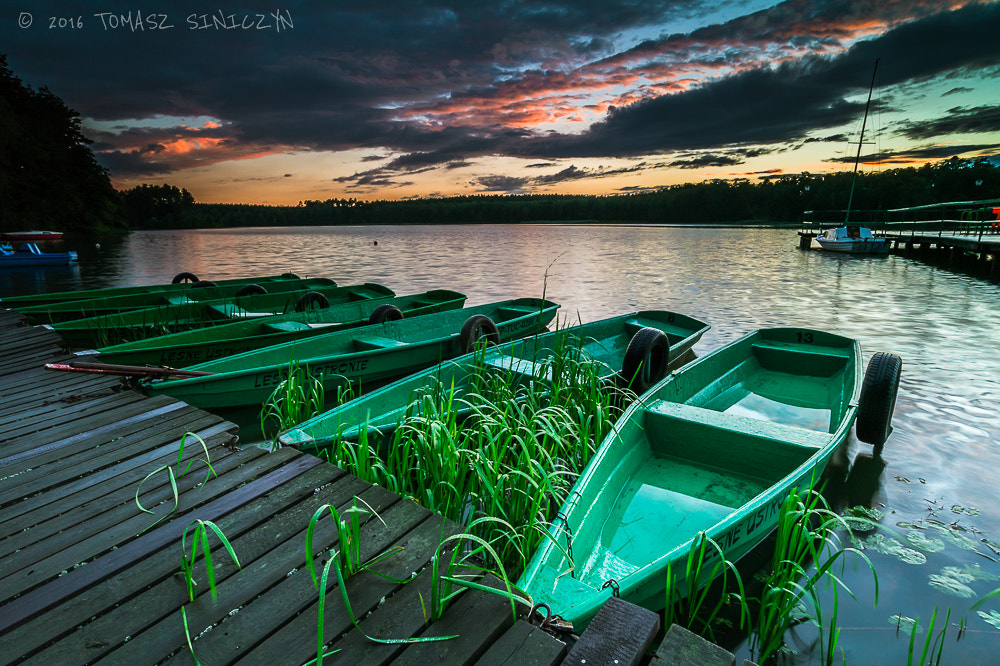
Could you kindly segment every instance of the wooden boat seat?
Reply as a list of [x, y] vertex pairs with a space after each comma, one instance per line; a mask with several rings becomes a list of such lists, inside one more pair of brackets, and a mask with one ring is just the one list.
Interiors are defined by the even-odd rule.
[[547, 365], [539, 363], [513, 356], [503, 355], [494, 355], [487, 358], [485, 362], [487, 366], [510, 373], [522, 376], [527, 379], [543, 379], [551, 381], [551, 368]]
[[391, 338], [369, 336], [371, 337], [357, 338], [354, 339], [355, 346], [359, 351], [376, 350], [396, 347], [405, 346], [408, 344]]
[[497, 311], [502, 316], [510, 318], [521, 317], [528, 314], [540, 311], [537, 306], [527, 306], [507, 305], [498, 308]]
[[265, 327], [269, 330], [276, 332], [293, 332], [310, 330], [312, 328], [308, 323], [304, 323], [292, 321], [288, 321], [284, 322], [278, 322], [266, 324]]
[[830, 440], [830, 433], [816, 431], [734, 414], [728, 414], [714, 410], [671, 401], [657, 400], [646, 406], [647, 413], [700, 425], [742, 433], [755, 437], [812, 449], [822, 448]]
[[845, 365], [852, 357], [851, 348], [816, 347], [815, 350], [805, 349], [800, 345], [789, 343], [785, 344], [775, 341], [765, 341], [752, 344], [753, 354], [764, 368], [779, 368], [783, 371], [820, 377], [828, 377], [842, 371]]

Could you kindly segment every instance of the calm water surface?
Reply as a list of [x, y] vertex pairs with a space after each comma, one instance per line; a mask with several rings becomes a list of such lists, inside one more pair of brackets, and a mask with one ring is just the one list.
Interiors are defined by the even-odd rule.
[[[906, 664], [909, 630], [897, 632], [895, 615], [919, 619], [923, 631], [937, 608], [937, 633], [948, 608], [951, 618], [942, 664], [994, 663], [1000, 632], [969, 607], [981, 596], [1000, 586], [1000, 509], [996, 501], [1000, 458], [1000, 286], [896, 256], [858, 258], [800, 251], [793, 231], [542, 225], [420, 226], [135, 232], [120, 247], [82, 248], [80, 266], [58, 270], [0, 271], [0, 295], [37, 291], [168, 282], [178, 271], [191, 271], [205, 280], [294, 272], [302, 276], [328, 276], [343, 284], [381, 282], [401, 294], [446, 287], [467, 293], [469, 305], [516, 297], [542, 295], [561, 304], [561, 319], [590, 321], [639, 309], [671, 309], [702, 319], [714, 326], [695, 349], [702, 354], [757, 328], [771, 326], [812, 326], [860, 339], [866, 359], [877, 350], [900, 354], [904, 366], [892, 433], [881, 462], [869, 459], [870, 448], [852, 439], [844, 459], [854, 465], [839, 501], [842, 506], [866, 504], [880, 509], [887, 545], [868, 538], [865, 551], [880, 573], [878, 607], [869, 575], [859, 566], [848, 568], [845, 578], [859, 600], [840, 594], [838, 644], [849, 664]], [[814, 631], [802, 627], [791, 640], [800, 653], [785, 663], [819, 663]], [[959, 617], [967, 621], [965, 634], [956, 642]], [[978, 609], [1000, 613], [1000, 599]], [[918, 656], [927, 633], [917, 635]]]

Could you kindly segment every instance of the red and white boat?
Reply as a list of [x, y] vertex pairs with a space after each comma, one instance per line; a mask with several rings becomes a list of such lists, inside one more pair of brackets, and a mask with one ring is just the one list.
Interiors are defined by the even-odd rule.
[[34, 230], [32, 231], [24, 231], [6, 232], [0, 233], [0, 239], [7, 241], [39, 242], [44, 241], [58, 241], [62, 239], [64, 233], [57, 231]]

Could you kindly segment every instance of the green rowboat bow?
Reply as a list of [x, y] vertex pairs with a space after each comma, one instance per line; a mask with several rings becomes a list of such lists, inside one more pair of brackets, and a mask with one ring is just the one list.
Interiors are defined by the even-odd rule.
[[[888, 434], [901, 365], [897, 355], [875, 354], [860, 389], [861, 350], [857, 341], [824, 332], [801, 329], [766, 329], [751, 334], [689, 364], [660, 382], [627, 409], [576, 482], [542, 546], [537, 549], [518, 584], [536, 603], [543, 602], [581, 631], [615, 589], [622, 598], [655, 611], [664, 607], [666, 571], [682, 572], [692, 542], [703, 532], [719, 545], [728, 561], [738, 560], [775, 528], [781, 505], [793, 487], [803, 489], [822, 472], [834, 451], [846, 440], [858, 413], [858, 436], [880, 448]], [[683, 593], [710, 581], [685, 581]], [[710, 559], [719, 557], [709, 548]]]
[[167, 394], [203, 409], [261, 405], [287, 376], [292, 362], [304, 366], [313, 378], [321, 380], [329, 403], [340, 389], [350, 384], [363, 391], [469, 351], [483, 338], [496, 344], [532, 334], [544, 329], [555, 317], [559, 305], [543, 299], [516, 299], [334, 332], [299, 341], [269, 347], [191, 366], [187, 370], [214, 374], [174, 380], [144, 380], [140, 385], [150, 394]]
[[173, 307], [198, 302], [229, 300], [255, 295], [274, 295], [336, 287], [336, 282], [327, 278], [306, 278], [308, 279], [281, 280], [264, 283], [251, 283], [235, 286], [231, 285], [215, 286], [196, 286], [204, 283], [198, 283], [182, 291], [147, 292], [64, 302], [26, 307], [20, 307], [19, 311], [34, 323], [49, 324], [105, 315], [113, 315], [151, 308]]
[[685, 361], [692, 347], [710, 328], [707, 324], [684, 315], [666, 311], [643, 311], [561, 329], [490, 348], [484, 353], [474, 352], [412, 375], [334, 408], [280, 435], [280, 443], [314, 453], [338, 439], [356, 441], [365, 428], [370, 436], [388, 437], [405, 416], [419, 417], [421, 402], [418, 397], [439, 390], [449, 391], [454, 387], [454, 405], [463, 405], [474, 381], [475, 375], [483, 370], [499, 374], [509, 382], [544, 381], [551, 377], [552, 365], [558, 350], [565, 354], [579, 352], [579, 358], [600, 362], [604, 381], [619, 377], [623, 386], [631, 380], [634, 388], [640, 392], [663, 377], [669, 368]]
[[150, 338], [187, 330], [329, 306], [335, 304], [393, 297], [393, 291], [379, 284], [369, 283], [364, 285], [318, 287], [277, 293], [257, 294], [213, 300], [194, 301], [56, 323], [51, 325], [69, 347], [90, 349]]
[[178, 368], [261, 348], [367, 324], [461, 308], [466, 300], [465, 295], [449, 290], [433, 290], [409, 296], [377, 299], [332, 305], [325, 308], [259, 318], [202, 328], [97, 349], [101, 363], [143, 365], [141, 364], [163, 365]]
[[[0, 299], [0, 307], [19, 308], [66, 302], [115, 297], [126, 295], [149, 293], [166, 294], [178, 294], [193, 289], [197, 283], [199, 289], [206, 286], [229, 287], [240, 287], [250, 284], [259, 284], [266, 287], [269, 283], [292, 280], [300, 280], [299, 276], [292, 273], [285, 273], [281, 275], [207, 281], [200, 281], [191, 273], [181, 273], [174, 277], [175, 283], [165, 284], [105, 288], [13, 296]], [[190, 281], [182, 281], [192, 278]]]

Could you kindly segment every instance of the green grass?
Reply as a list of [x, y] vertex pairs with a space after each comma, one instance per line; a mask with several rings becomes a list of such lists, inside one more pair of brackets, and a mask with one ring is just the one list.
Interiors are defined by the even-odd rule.
[[277, 438], [279, 433], [308, 419], [322, 411], [326, 394], [321, 380], [312, 376], [307, 366], [294, 361], [284, 369], [285, 377], [277, 386], [263, 406], [259, 416], [260, 429], [266, 440], [270, 441], [272, 450], [280, 446]]
[[333, 463], [362, 478], [418, 502], [425, 507], [467, 527], [470, 534], [495, 549], [501, 568], [516, 579], [579, 475], [622, 410], [623, 392], [601, 379], [609, 371], [583, 353], [580, 343], [567, 333], [561, 336], [553, 354], [535, 359], [552, 381], [526, 380], [520, 375], [479, 364], [471, 384], [460, 395], [454, 386], [437, 384], [414, 396], [406, 416], [388, 437], [373, 436], [363, 427], [358, 442], [340, 439], [322, 453]]

